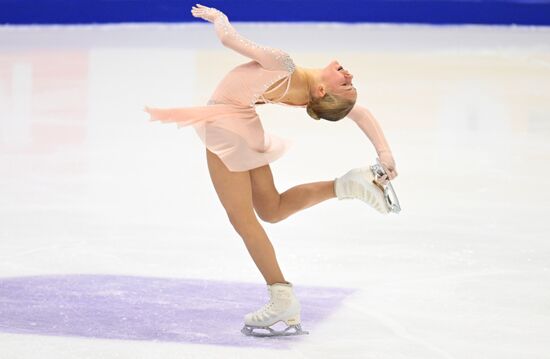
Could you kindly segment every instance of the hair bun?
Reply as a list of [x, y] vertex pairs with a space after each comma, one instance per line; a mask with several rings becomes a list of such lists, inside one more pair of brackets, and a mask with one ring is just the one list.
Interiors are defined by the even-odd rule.
[[308, 104], [306, 110], [309, 116], [316, 120], [320, 120], [320, 118], [315, 112], [311, 106], [312, 105]]
[[323, 119], [329, 121], [338, 121], [345, 117], [351, 111], [355, 104], [356, 99], [351, 99], [326, 92], [323, 97], [311, 98], [307, 106], [307, 112], [309, 116], [316, 120]]

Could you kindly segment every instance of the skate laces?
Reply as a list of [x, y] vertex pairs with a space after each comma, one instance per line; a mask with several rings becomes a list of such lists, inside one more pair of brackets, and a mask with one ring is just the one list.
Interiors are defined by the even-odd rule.
[[269, 317], [272, 312], [271, 310], [275, 305], [276, 304], [271, 301], [270, 302], [266, 304], [260, 309], [253, 313], [255, 314], [252, 314], [256, 317], [258, 317], [262, 318], [266, 316]]
[[292, 299], [291, 300], [292, 294], [284, 290], [272, 288], [269, 288], [268, 290], [270, 297], [270, 301], [257, 311], [253, 312], [253, 316], [257, 318], [268, 318], [277, 314], [277, 311], [281, 310], [285, 310], [291, 305]]
[[357, 198], [362, 200], [378, 211], [383, 212], [382, 203], [384, 200], [382, 191], [373, 183], [374, 175], [369, 167], [364, 167], [362, 168], [356, 168], [349, 171], [345, 175], [338, 179], [338, 183], [337, 185], [341, 199], [350, 198]]

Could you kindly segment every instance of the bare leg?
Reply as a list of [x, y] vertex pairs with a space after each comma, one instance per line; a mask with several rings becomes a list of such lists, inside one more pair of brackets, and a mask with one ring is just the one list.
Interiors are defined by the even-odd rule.
[[276, 283], [286, 283], [277, 261], [274, 249], [265, 231], [257, 219], [253, 209], [251, 184], [249, 171], [237, 172], [230, 172], [219, 158], [219, 157], [207, 149], [207, 158], [208, 166], [211, 178], [216, 191], [232, 225], [243, 240], [248, 251], [266, 281], [269, 285]]
[[278, 212], [280, 219], [283, 219], [303, 209], [310, 207], [328, 199], [336, 197], [334, 190], [334, 180], [329, 181], [315, 182], [295, 186], [287, 190], [280, 195], [280, 200]]
[[308, 183], [295, 186], [280, 194], [275, 187], [271, 170], [269, 164], [250, 171], [252, 183], [253, 199], [254, 207], [260, 218], [266, 222], [275, 223], [282, 220], [299, 211], [312, 206], [329, 199], [336, 197], [334, 190], [334, 180]]

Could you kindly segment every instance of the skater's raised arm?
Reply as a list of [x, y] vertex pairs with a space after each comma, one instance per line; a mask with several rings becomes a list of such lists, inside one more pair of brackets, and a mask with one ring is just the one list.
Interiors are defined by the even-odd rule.
[[397, 173], [395, 170], [395, 164], [392, 153], [381, 127], [376, 119], [368, 109], [356, 103], [347, 116], [354, 121], [357, 125], [369, 139], [373, 145], [380, 159], [381, 163], [385, 165], [389, 171], [390, 180], [396, 177]]
[[367, 108], [356, 103], [352, 109], [347, 116], [355, 122], [358, 126], [367, 136], [375, 148], [378, 154], [384, 151], [391, 151], [389, 145], [386, 140], [384, 136], [383, 132], [378, 122]]
[[256, 61], [263, 67], [270, 70], [287, 70], [292, 61], [287, 53], [279, 49], [259, 45], [251, 41], [238, 33], [229, 21], [226, 15], [222, 12], [216, 9], [197, 4], [191, 11], [194, 16], [213, 23], [215, 28], [216, 33], [221, 42], [224, 46], [237, 52], [244, 56]]

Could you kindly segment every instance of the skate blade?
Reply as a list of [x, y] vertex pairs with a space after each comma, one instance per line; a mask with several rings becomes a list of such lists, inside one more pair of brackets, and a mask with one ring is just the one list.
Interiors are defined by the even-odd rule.
[[377, 182], [378, 178], [379, 178], [387, 174], [386, 173], [377, 157], [377, 164], [370, 166], [372, 172], [375, 178], [373, 182], [378, 188], [382, 190], [386, 204], [386, 206], [390, 212], [398, 214], [402, 210], [400, 205], [395, 191], [389, 179], [385, 185], [383, 185]]
[[[273, 337], [286, 336], [305, 335], [310, 333], [307, 331], [303, 331], [300, 324], [295, 325], [291, 325], [282, 331], [278, 331], [273, 329], [269, 327], [256, 327], [245, 325], [241, 330], [242, 333], [248, 336], [261, 337]], [[261, 330], [265, 330], [269, 331], [268, 333], [262, 332], [255, 332], [254, 329]], [[292, 329], [295, 331], [288, 331]]]

